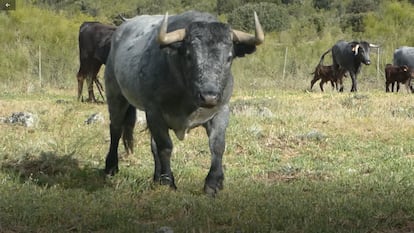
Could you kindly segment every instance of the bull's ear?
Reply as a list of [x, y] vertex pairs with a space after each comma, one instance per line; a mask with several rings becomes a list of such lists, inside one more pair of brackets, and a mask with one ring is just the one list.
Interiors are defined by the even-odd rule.
[[235, 53], [234, 53], [236, 57], [243, 57], [247, 54], [250, 54], [256, 51], [256, 47], [255, 45], [251, 45], [242, 43], [235, 43], [234, 46]]

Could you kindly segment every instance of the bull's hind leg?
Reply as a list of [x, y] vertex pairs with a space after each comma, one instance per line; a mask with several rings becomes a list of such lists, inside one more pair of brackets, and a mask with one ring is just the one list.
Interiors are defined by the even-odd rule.
[[[84, 75], [83, 75], [81, 70], [80, 69], [77, 75], [78, 89], [78, 101], [80, 101], [81, 99], [83, 87], [84, 79], [85, 79]], [[81, 100], [83, 101], [83, 99]]]
[[205, 180], [204, 191], [208, 194], [213, 196], [217, 194], [219, 190], [223, 189], [224, 174], [222, 166], [222, 160], [223, 154], [225, 150], [225, 137], [226, 129], [228, 125], [229, 113], [229, 109], [226, 105], [215, 117], [208, 122], [203, 125], [207, 132], [209, 139], [209, 146], [211, 153], [211, 164], [209, 172]]
[[311, 84], [310, 89], [311, 91], [316, 81], [320, 79], [315, 77], [311, 80]]

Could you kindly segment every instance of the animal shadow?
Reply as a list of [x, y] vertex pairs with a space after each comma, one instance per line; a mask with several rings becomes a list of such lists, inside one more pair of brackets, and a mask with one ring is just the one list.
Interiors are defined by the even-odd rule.
[[92, 167], [84, 166], [81, 167], [77, 159], [73, 158], [73, 154], [59, 156], [52, 152], [41, 152], [39, 156], [27, 155], [17, 160], [10, 160], [1, 164], [0, 169], [5, 172], [10, 172], [14, 173], [21, 183], [34, 183], [43, 187], [54, 187], [59, 186], [68, 189], [76, 189], [80, 188], [91, 192], [105, 187], [107, 184], [103, 171]]

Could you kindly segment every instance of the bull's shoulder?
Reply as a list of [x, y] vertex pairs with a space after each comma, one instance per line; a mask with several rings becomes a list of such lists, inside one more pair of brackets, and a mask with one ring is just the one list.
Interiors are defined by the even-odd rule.
[[140, 15], [142, 16], [137, 16], [120, 25], [116, 31], [115, 30], [114, 41], [115, 43], [126, 40], [136, 39], [147, 34], [151, 34], [156, 32], [161, 21], [163, 16], [161, 15]]

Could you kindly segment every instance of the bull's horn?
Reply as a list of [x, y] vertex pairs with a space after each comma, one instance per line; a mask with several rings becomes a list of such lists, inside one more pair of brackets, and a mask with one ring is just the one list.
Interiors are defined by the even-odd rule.
[[158, 43], [162, 45], [168, 45], [175, 42], [184, 40], [185, 34], [185, 29], [179, 29], [172, 32], [167, 33], [168, 17], [168, 13], [169, 12], [165, 13], [164, 19], [163, 19], [160, 27], [160, 31], [158, 33]]
[[241, 31], [236, 30], [232, 30], [233, 32], [232, 37], [233, 35], [233, 41], [241, 43], [244, 43], [254, 45], [259, 45], [263, 43], [264, 41], [264, 33], [262, 27], [260, 23], [257, 15], [255, 11], [254, 13], [255, 25], [255, 36], [254, 36], [251, 34]]
[[118, 13], [118, 17], [122, 20], [121, 21], [125, 22], [129, 20], [130, 19], [125, 18], [123, 15], [119, 14]]
[[381, 45], [369, 44], [370, 47], [375, 48], [379, 48], [380, 46]]

